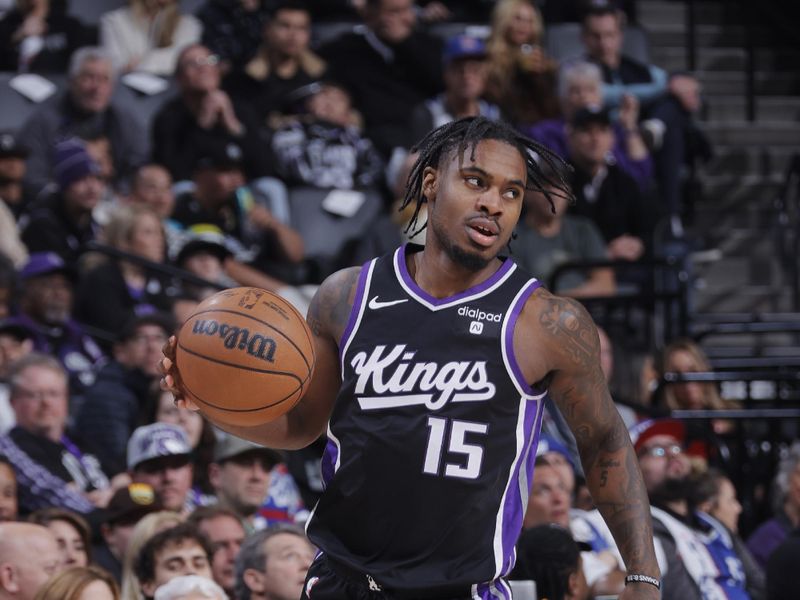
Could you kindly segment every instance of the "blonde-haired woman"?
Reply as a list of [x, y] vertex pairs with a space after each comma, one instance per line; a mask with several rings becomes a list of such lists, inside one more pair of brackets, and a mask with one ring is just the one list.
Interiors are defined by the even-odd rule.
[[541, 120], [559, 117], [559, 105], [556, 92], [557, 80], [557, 63], [546, 55], [542, 48], [543, 25], [540, 13], [531, 0], [498, 0], [492, 14], [492, 26], [487, 48], [489, 55], [488, 79], [486, 89], [486, 98], [499, 105], [508, 120], [518, 127], [530, 126]]
[[[717, 385], [713, 382], [685, 382], [666, 385], [660, 402], [666, 407], [673, 410], [718, 410], [732, 407], [720, 395]], [[661, 354], [657, 370], [662, 377], [664, 373], [689, 373], [712, 372], [713, 368], [703, 350], [693, 340], [683, 339], [678, 339], [666, 346]]]
[[110, 11], [101, 17], [100, 26], [100, 35], [101, 45], [110, 53], [115, 68], [121, 72], [142, 71], [158, 75], [171, 75], [174, 70], [178, 54], [181, 49], [199, 40], [202, 33], [202, 24], [193, 16], [180, 13], [179, 0], [129, 0], [129, 6]]
[[158, 533], [184, 522], [185, 518], [178, 513], [168, 511], [151, 513], [142, 518], [133, 529], [123, 562], [122, 579], [122, 600], [139, 600], [143, 597], [138, 579], [134, 571], [134, 566], [142, 549], [149, 539]]
[[[170, 284], [167, 279], [130, 261], [107, 259], [87, 272], [76, 293], [75, 312], [83, 322], [109, 332], [120, 332], [135, 316], [158, 311], [167, 312], [170, 306], [167, 290]], [[138, 204], [120, 204], [113, 209], [102, 233], [102, 240], [110, 246], [134, 256], [156, 263], [162, 263], [166, 256], [165, 234], [161, 219], [151, 208]], [[104, 290], [103, 295], [96, 292], [100, 289]]]
[[37, 593], [34, 600], [120, 600], [119, 588], [111, 575], [102, 569], [93, 566], [69, 568], [50, 579]]

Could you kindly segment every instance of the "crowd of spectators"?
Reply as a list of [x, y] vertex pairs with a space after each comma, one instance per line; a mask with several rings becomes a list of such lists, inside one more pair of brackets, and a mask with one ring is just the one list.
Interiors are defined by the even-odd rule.
[[[635, 263], [654, 255], [659, 221], [680, 218], [682, 168], [710, 151], [693, 119], [700, 107], [699, 82], [687, 73], [669, 73], [621, 52], [626, 21], [635, 17], [635, 3], [592, 2], [359, 0], [355, 1], [206, 0], [194, 14], [182, 13], [178, 0], [136, 0], [102, 15], [94, 28], [72, 14], [66, 0], [21, 0], [0, 18], [0, 70], [64, 77], [62, 89], [13, 130], [0, 132], [0, 599], [298, 599], [315, 552], [301, 527], [321, 490], [319, 464], [324, 438], [304, 451], [282, 454], [217, 431], [197, 414], [177, 408], [157, 384], [162, 345], [201, 301], [220, 288], [251, 284], [283, 295], [303, 310], [327, 269], [348, 265], [420, 235], [396, 209], [418, 140], [432, 128], [459, 118], [479, 115], [508, 121], [570, 162], [574, 202], [555, 193], [528, 192], [512, 252], [518, 262], [546, 282], [564, 262], [617, 260]], [[778, 470], [773, 516], [743, 541], [737, 530], [740, 507], [730, 475], [716, 469], [735, 424], [722, 418], [689, 427], [676, 420], [643, 420], [646, 414], [621, 406], [650, 493], [665, 599], [785, 597], [779, 581], [797, 565], [800, 518], [800, 451], [795, 447]], [[620, 555], [585, 490], [573, 441], [559, 413], [547, 407], [514, 578], [536, 580], [541, 597], [582, 599], [621, 591], [626, 573]], [[654, 389], [663, 374], [712, 370], [699, 345], [677, 339], [646, 362], [625, 398], [661, 410], [730, 408], [713, 383], [685, 383]], [[380, 199], [379, 216], [322, 263], [308, 255], [300, 229], [309, 188], [357, 204], [364, 193]], [[556, 292], [579, 298], [615, 295], [626, 283], [607, 265], [561, 277]], [[155, 113], [141, 114], [118, 93], [132, 75], [160, 78], [169, 87]], [[567, 58], [547, 55], [544, 38], [548, 24], [578, 18], [582, 23], [583, 52]], [[601, 330], [606, 377], [617, 391], [613, 341]], [[339, 34], [314, 36], [346, 21]], [[472, 29], [440, 27], [470, 21]], [[194, 277], [181, 278], [165, 264]]]

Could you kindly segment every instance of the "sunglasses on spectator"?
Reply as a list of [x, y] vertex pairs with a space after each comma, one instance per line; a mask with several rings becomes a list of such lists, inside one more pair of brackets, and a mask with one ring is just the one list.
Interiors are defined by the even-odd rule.
[[639, 456], [650, 456], [660, 458], [671, 456], [677, 456], [683, 453], [683, 447], [678, 444], [674, 444], [670, 445], [656, 445], [642, 449], [639, 454]]

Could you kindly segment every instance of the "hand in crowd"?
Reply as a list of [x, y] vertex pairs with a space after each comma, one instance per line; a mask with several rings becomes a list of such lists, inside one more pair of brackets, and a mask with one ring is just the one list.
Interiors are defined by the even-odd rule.
[[423, 21], [428, 22], [438, 22], [445, 21], [451, 18], [452, 14], [450, 10], [445, 5], [438, 1], [434, 1], [426, 5], [422, 10], [420, 15]]
[[540, 73], [546, 70], [550, 66], [550, 62], [545, 55], [541, 46], [525, 44], [522, 47], [519, 59], [520, 66], [523, 70], [536, 73]]
[[676, 75], [670, 78], [668, 90], [679, 101], [681, 105], [687, 112], [692, 113], [698, 112], [701, 107], [700, 88], [699, 83], [695, 78], [688, 75]]
[[235, 114], [232, 103], [228, 95], [223, 90], [215, 90], [208, 93], [203, 99], [198, 117], [198, 124], [205, 129], [210, 129], [220, 122], [232, 135], [241, 135], [243, 128]]
[[265, 207], [261, 205], [254, 205], [248, 213], [249, 220], [259, 228], [265, 230], [271, 230], [275, 228], [277, 224], [277, 221], [271, 212]]
[[619, 118], [620, 125], [627, 131], [634, 131], [638, 126], [640, 107], [638, 99], [634, 96], [630, 94], [624, 94], [620, 103]]
[[607, 247], [610, 259], [635, 261], [639, 259], [644, 252], [644, 246], [643, 242], [640, 238], [626, 234], [624, 234], [610, 241]]

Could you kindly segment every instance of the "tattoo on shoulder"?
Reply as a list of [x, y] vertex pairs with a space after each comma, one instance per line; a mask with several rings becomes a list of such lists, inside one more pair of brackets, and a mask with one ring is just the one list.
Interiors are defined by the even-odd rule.
[[599, 341], [593, 321], [584, 307], [578, 302], [574, 300], [551, 295], [543, 296], [545, 305], [540, 315], [539, 320], [545, 332], [560, 340], [561, 345], [575, 362], [582, 365], [588, 365], [592, 363], [599, 350]]
[[354, 299], [356, 287], [360, 272], [360, 268], [351, 268], [336, 273], [323, 283], [315, 297], [312, 301], [308, 312], [307, 321], [314, 335], [319, 336], [324, 329], [334, 332], [344, 328], [348, 320]]

